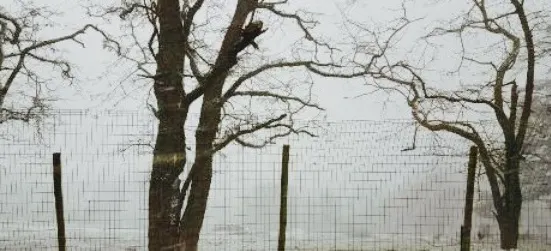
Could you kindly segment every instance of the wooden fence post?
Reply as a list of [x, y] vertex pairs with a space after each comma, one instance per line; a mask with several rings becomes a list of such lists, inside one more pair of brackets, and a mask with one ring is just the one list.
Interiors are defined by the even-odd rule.
[[473, 208], [474, 192], [475, 176], [476, 170], [478, 149], [475, 145], [470, 148], [468, 168], [467, 183], [465, 204], [464, 213], [464, 219], [463, 224], [461, 227], [461, 251], [470, 251], [471, 239], [471, 229]]
[[62, 183], [61, 160], [61, 153], [53, 153], [53, 173], [54, 191], [56, 214], [57, 225], [58, 231], [58, 247], [60, 251], [65, 251], [66, 249], [65, 223], [64, 218], [63, 200], [62, 189]]
[[280, 204], [279, 227], [278, 251], [284, 251], [285, 249], [286, 234], [287, 216], [287, 203], [288, 181], [289, 152], [290, 146], [288, 145], [283, 145], [282, 162], [282, 168], [280, 192]]

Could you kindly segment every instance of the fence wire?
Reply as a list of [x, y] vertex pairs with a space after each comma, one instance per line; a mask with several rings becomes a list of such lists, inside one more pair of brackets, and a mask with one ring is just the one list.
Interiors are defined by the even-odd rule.
[[[293, 135], [261, 149], [251, 149], [231, 144], [216, 156], [211, 191], [200, 243], [200, 250], [276, 250], [279, 213], [279, 181], [281, 173], [281, 146], [288, 143], [291, 147], [288, 204], [287, 250], [458, 250], [464, 203], [469, 143], [447, 134], [436, 134], [421, 130], [415, 135], [415, 124], [408, 121], [316, 121], [311, 129], [317, 136]], [[147, 215], [148, 183], [157, 121], [149, 113], [129, 111], [105, 111], [101, 112], [58, 110], [36, 123], [6, 122], [0, 126], [0, 250], [56, 250], [57, 235], [52, 178], [52, 152], [61, 152], [67, 245], [70, 250], [145, 250], [147, 246]], [[521, 247], [527, 250], [551, 250], [551, 196], [540, 196], [524, 202], [521, 224]], [[472, 237], [474, 250], [499, 250], [499, 234], [495, 218], [485, 210], [490, 203], [483, 174], [477, 183]], [[188, 130], [193, 132], [193, 115]], [[301, 121], [306, 125], [314, 121]]]

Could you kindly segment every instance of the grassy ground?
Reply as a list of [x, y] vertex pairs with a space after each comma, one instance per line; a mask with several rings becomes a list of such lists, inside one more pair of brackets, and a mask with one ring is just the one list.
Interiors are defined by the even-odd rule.
[[[312, 251], [385, 251], [454, 251], [461, 250], [459, 245], [436, 246], [428, 245], [402, 245], [396, 244], [394, 245], [382, 245], [379, 247], [372, 246], [363, 248], [361, 247], [348, 248], [344, 247], [332, 247], [322, 248], [318, 247], [308, 248], [299, 248], [291, 249], [289, 250]], [[533, 240], [529, 241], [521, 241], [519, 244], [519, 251], [547, 251], [551, 250], [551, 243], [542, 243], [542, 241], [536, 241]], [[498, 243], [474, 243], [471, 247], [471, 251], [497, 251], [501, 250]]]

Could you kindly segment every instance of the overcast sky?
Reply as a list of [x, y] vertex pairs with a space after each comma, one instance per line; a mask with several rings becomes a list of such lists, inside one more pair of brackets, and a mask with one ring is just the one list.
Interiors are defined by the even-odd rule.
[[[102, 41], [99, 35], [90, 31], [80, 39], [86, 44], [86, 49], [72, 43], [64, 43], [65, 56], [74, 63], [78, 79], [75, 86], [57, 85], [48, 85], [53, 90], [52, 94], [61, 100], [55, 104], [57, 108], [73, 108], [112, 109], [144, 109], [149, 89], [142, 80], [140, 88], [136, 88], [132, 81], [125, 79], [135, 67], [127, 62], [119, 60], [112, 53], [102, 49]], [[326, 108], [330, 119], [338, 120], [345, 119], [361, 119], [408, 118], [409, 114], [401, 99], [394, 99], [386, 94], [371, 95], [353, 99], [347, 97], [353, 97], [367, 91], [360, 81], [318, 78], [315, 85], [314, 92], [319, 104]], [[334, 41], [342, 39], [342, 34], [332, 35], [342, 28], [343, 20], [343, 15], [366, 23], [373, 22], [384, 24], [386, 20], [392, 19], [393, 15], [400, 14], [399, 8], [401, 1], [338, 1], [334, 0], [318, 1], [291, 1], [289, 10], [300, 8], [317, 13], [317, 18], [320, 23], [318, 33]], [[47, 3], [37, 2], [62, 13], [54, 18], [55, 25], [42, 31], [42, 36], [46, 38], [65, 34], [80, 27], [86, 23], [96, 23], [117, 36], [120, 23], [115, 19], [111, 23], [86, 18], [82, 5], [87, 4], [80, 1], [60, 0], [54, 0]], [[272, 29], [258, 40], [263, 48], [275, 46], [282, 42], [280, 36], [270, 34], [271, 30], [281, 33], [281, 29]], [[231, 16], [234, 1], [223, 1], [228, 6], [222, 16]], [[294, 27], [284, 32], [294, 35], [288, 36], [296, 40], [300, 35]], [[450, 10], [456, 7], [450, 5]], [[14, 9], [8, 5], [7, 9]], [[107, 94], [114, 92], [114, 95]], [[95, 1], [99, 3], [104, 1]]]
[[[413, 157], [406, 155], [395, 156], [410, 143], [411, 130], [379, 124], [343, 124], [333, 129], [337, 131], [325, 144], [302, 141], [309, 147], [300, 148], [300, 143], [294, 143], [292, 148], [298, 156], [294, 171], [303, 171], [302, 176], [293, 178], [307, 182], [306, 189], [296, 192], [310, 196], [306, 190], [317, 196], [331, 190], [321, 191], [328, 186], [339, 186], [335, 191], [353, 191], [356, 184], [346, 179], [357, 178], [359, 187], [380, 183], [362, 182], [363, 175], [375, 180], [378, 175], [366, 172], [356, 172], [367, 168], [381, 173], [385, 191], [377, 190], [353, 203], [341, 202], [349, 210], [366, 207], [367, 203], [376, 204], [385, 201], [372, 198], [384, 197], [395, 190], [404, 189], [413, 193], [432, 179], [442, 182], [443, 168], [464, 167], [464, 158], [448, 163], [439, 162], [440, 158], [415, 157], [416, 163], [427, 169], [426, 173], [419, 173], [416, 165], [404, 165], [411, 162]], [[151, 158], [147, 154], [124, 159], [105, 153], [122, 144], [121, 140], [110, 135], [124, 134], [131, 130], [151, 129], [154, 123], [152, 117], [140, 116], [129, 122], [126, 117], [104, 118], [99, 122], [93, 119], [77, 121], [79, 116], [52, 119], [69, 119], [68, 128], [56, 128], [63, 133], [50, 132], [60, 140], [50, 147], [62, 150], [67, 158], [65, 171], [72, 183], [87, 180], [89, 187], [67, 191], [83, 201], [69, 205], [76, 209], [83, 207], [94, 208], [90, 198], [106, 196], [101, 190], [119, 186], [122, 182], [130, 180], [137, 190], [146, 188], [145, 182]], [[113, 53], [102, 48], [102, 40], [97, 33], [89, 32], [80, 38], [86, 45], [85, 49], [73, 43], [64, 43], [61, 47], [66, 57], [75, 64], [77, 79], [75, 85], [70, 86], [54, 81], [48, 84], [52, 95], [58, 98], [54, 108], [121, 109], [144, 110], [151, 83], [147, 81], [136, 81], [135, 66], [117, 58]], [[327, 79], [317, 78], [313, 93], [318, 103], [327, 109], [326, 114], [330, 120], [372, 120], [410, 118], [410, 113], [401, 97], [380, 92], [358, 98], [350, 98], [369, 91], [360, 80]], [[301, 8], [318, 14], [314, 17], [321, 23], [315, 32], [335, 43], [347, 40], [344, 18], [363, 23], [371, 29], [383, 28], [401, 14], [401, 0], [304, 0], [291, 2], [285, 9], [292, 11]], [[214, 182], [225, 190], [213, 196], [212, 205], [228, 206], [226, 200], [250, 191], [275, 192], [279, 147], [272, 152], [269, 148], [250, 155], [254, 160], [245, 160], [243, 150], [219, 158], [222, 171], [247, 163], [249, 170], [270, 169], [267, 173], [256, 172], [249, 176], [271, 175], [273, 182], [255, 178], [246, 191], [244, 183], [230, 175], [245, 174], [237, 171], [224, 175], [215, 174], [225, 182]], [[426, 46], [416, 40], [440, 21], [447, 21], [468, 8], [469, 1], [414, 0], [406, 2], [409, 19], [424, 18], [411, 26], [394, 47], [393, 55], [398, 58], [407, 52], [420, 53]], [[95, 23], [115, 36], [121, 35], [120, 22], [115, 18], [109, 21], [86, 18], [82, 5], [89, 3], [104, 3], [108, 1], [92, 0], [84, 1], [62, 0], [36, 1], [62, 13], [51, 20], [56, 24], [39, 31], [44, 39], [70, 33], [88, 23]], [[457, 52], [461, 45], [455, 36], [440, 40], [441, 47], [428, 49], [427, 55], [437, 57], [425, 74], [436, 86], [447, 89], [456, 87], [460, 83], [477, 83], [485, 79], [478, 69], [467, 69], [460, 75], [447, 75], [443, 72], [457, 67]], [[288, 53], [290, 44], [302, 35], [295, 28], [287, 29], [293, 22], [281, 24], [271, 19], [265, 21], [269, 31], [257, 40], [262, 52], [277, 58], [277, 53]], [[236, 1], [215, 0], [224, 4], [215, 20], [219, 22], [230, 19]], [[34, 144], [19, 146], [32, 148], [37, 162], [48, 163], [51, 148], [43, 151]], [[483, 47], [492, 41], [479, 37], [466, 43], [471, 48]], [[134, 203], [145, 203], [145, 198], [137, 197], [126, 203], [128, 208], [139, 210]], [[545, 9], [549, 0], [528, 1], [539, 9]], [[29, 181], [46, 186], [50, 183], [38, 183], [45, 171]], [[358, 219], [339, 211], [343, 215], [339, 222]], [[438, 201], [441, 197], [423, 194], [428, 201]], [[10, 157], [19, 161], [28, 161], [15, 153]], [[37, 170], [34, 164], [24, 166], [32, 172]], [[500, 55], [487, 52], [484, 57], [492, 58]], [[14, 130], [14, 134], [29, 136], [23, 131]], [[352, 162], [355, 166], [343, 168], [346, 161]], [[52, 70], [49, 66], [40, 70], [47, 74]], [[416, 168], [417, 173], [407, 172], [408, 168]], [[98, 152], [110, 157], [106, 160], [99, 156]], [[337, 211], [327, 214], [336, 219]], [[311, 201], [299, 197], [300, 202], [307, 203]], [[112, 179], [106, 186], [105, 175]], [[13, 10], [13, 5], [6, 5], [6, 10]], [[367, 131], [377, 132], [378, 139]], [[91, 194], [89, 198], [83, 195], [85, 190]], [[256, 200], [252, 206], [264, 205]], [[438, 172], [433, 171], [435, 167], [444, 167]], [[133, 215], [128, 214], [129, 221], [134, 221]], [[223, 218], [214, 219], [226, 222], [225, 213]], [[17, 152], [19, 148], [13, 147], [9, 150]], [[448, 183], [438, 183], [449, 188]], [[139, 177], [133, 177], [139, 169]], [[372, 228], [367, 224], [359, 227]], [[390, 168], [393, 174], [385, 173]], [[235, 204], [244, 202], [235, 199]], [[19, 1], [8, 0], [9, 4]], [[322, 149], [333, 151], [323, 153]], [[19, 179], [12, 179], [15, 185]], [[335, 193], [327, 197], [337, 197]], [[253, 196], [255, 200], [263, 196]], [[267, 199], [276, 199], [275, 195]]]
[[[52, 83], [49, 87], [56, 91], [51, 93], [61, 100], [55, 104], [57, 108], [126, 109], [144, 109], [151, 83], [144, 81], [135, 81], [137, 73], [131, 74], [135, 67], [126, 61], [118, 59], [110, 52], [102, 48], [102, 40], [97, 33], [90, 32], [80, 39], [87, 45], [85, 49], [73, 43], [64, 43], [62, 47], [65, 51], [64, 55], [76, 65], [77, 85], [69, 86]], [[469, 7], [470, 1], [404, 1], [409, 19], [423, 18], [410, 26], [400, 37], [393, 51], [394, 55], [419, 51], [424, 48], [426, 54], [436, 58], [424, 74], [444, 89], [456, 87], [460, 83], [473, 83], [485, 78], [468, 68], [462, 75], [446, 76], [443, 71], [457, 67], [458, 62], [457, 57], [452, 55], [460, 48], [459, 40], [453, 36], [437, 41], [441, 45], [440, 49], [426, 48], [426, 44], [419, 42], [418, 38], [436, 25], [448, 21]], [[349, 80], [316, 78], [315, 86], [313, 91], [318, 103], [327, 109], [325, 114], [332, 120], [364, 119], [375, 120], [394, 118], [409, 118], [410, 114], [401, 97], [380, 92], [358, 98], [351, 98], [372, 91], [363, 85], [363, 80]], [[337, 43], [347, 40], [344, 18], [360, 22], [370, 29], [383, 28], [403, 13], [400, 8], [403, 1], [399, 0], [380, 1], [328, 0], [320, 1], [308, 0], [306, 1], [291, 1], [284, 9], [294, 11], [300, 9], [315, 13], [315, 19], [320, 22], [315, 32], [332, 42]], [[86, 18], [83, 5], [105, 3], [104, 1], [91, 0], [85, 1], [53, 0], [46, 3], [34, 1], [61, 13], [53, 18], [54, 26], [44, 28], [41, 32], [43, 37], [51, 37], [64, 34], [77, 29], [87, 23], [95, 23], [115, 36], [120, 35], [120, 24], [116, 18], [105, 20]], [[301, 35], [291, 21], [283, 24], [272, 19], [266, 20], [266, 26], [271, 29], [258, 40], [262, 50], [267, 54], [277, 57], [276, 53], [284, 53], [285, 49], [284, 45], [299, 39]], [[214, 1], [223, 4], [217, 16], [212, 14], [212, 22], [222, 22], [230, 18], [234, 7], [234, 1]], [[485, 44], [480, 36], [464, 43], [474, 48]], [[549, 4], [544, 1], [529, 1], [539, 9]], [[15, 9], [7, 4], [7, 10]], [[145, 27], [144, 36], [149, 35]], [[194, 109], [198, 107], [198, 101]]]

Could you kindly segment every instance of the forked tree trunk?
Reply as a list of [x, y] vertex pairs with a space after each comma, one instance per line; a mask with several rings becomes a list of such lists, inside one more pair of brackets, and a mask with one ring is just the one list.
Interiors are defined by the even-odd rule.
[[[181, 227], [180, 244], [186, 249], [180, 249], [187, 251], [196, 251], [197, 249], [201, 230], [206, 210], [213, 170], [212, 164], [214, 155], [213, 148], [219, 125], [221, 121], [221, 105], [217, 100], [221, 93], [222, 82], [213, 82], [208, 82], [211, 88], [205, 90], [203, 102], [201, 109], [201, 114], [196, 132], [196, 157], [195, 162], [190, 172], [191, 178], [191, 185], [187, 202], [183, 215], [180, 222]], [[215, 78], [215, 80], [223, 81], [225, 74], [219, 78]]]
[[213, 160], [213, 155], [212, 148], [219, 123], [220, 123], [220, 112], [218, 108], [211, 108], [208, 116], [203, 115], [199, 123], [199, 128], [205, 128], [205, 130], [197, 130], [196, 137], [198, 143], [196, 149], [196, 160], [189, 175], [191, 175], [191, 185], [187, 202], [183, 215], [180, 222], [181, 226], [181, 232], [179, 241], [181, 246], [185, 247], [184, 251], [196, 251], [198, 247], [199, 237], [203, 222], [207, 206], [207, 202], [210, 190], [211, 181], [213, 170], [212, 164]]
[[507, 250], [516, 249], [519, 235], [519, 215], [514, 212], [508, 212], [502, 215], [498, 215], [498, 223], [500, 231], [500, 245], [502, 249]]
[[214, 66], [210, 73], [204, 80], [203, 84], [205, 87], [198, 126], [196, 130], [196, 153], [195, 163], [190, 171], [191, 179], [191, 186], [185, 210], [180, 223], [180, 245], [186, 248], [179, 250], [192, 251], [197, 251], [200, 234], [207, 206], [213, 170], [212, 163], [215, 152], [214, 147], [215, 141], [221, 121], [221, 111], [224, 101], [222, 97], [223, 86], [231, 68], [236, 64], [236, 52], [233, 47], [240, 37], [240, 28], [244, 24], [249, 13], [256, 8], [257, 0], [239, 0], [230, 26], [226, 33], [218, 56]]
[[[506, 170], [510, 171], [504, 175], [504, 180], [505, 190], [501, 200], [501, 208], [497, 210], [496, 217], [500, 231], [500, 242], [501, 248], [505, 250], [516, 249], [518, 246], [519, 226], [522, 204], [522, 197], [519, 173], [519, 158], [508, 157], [507, 166]], [[517, 156], [512, 154], [508, 156]]]

